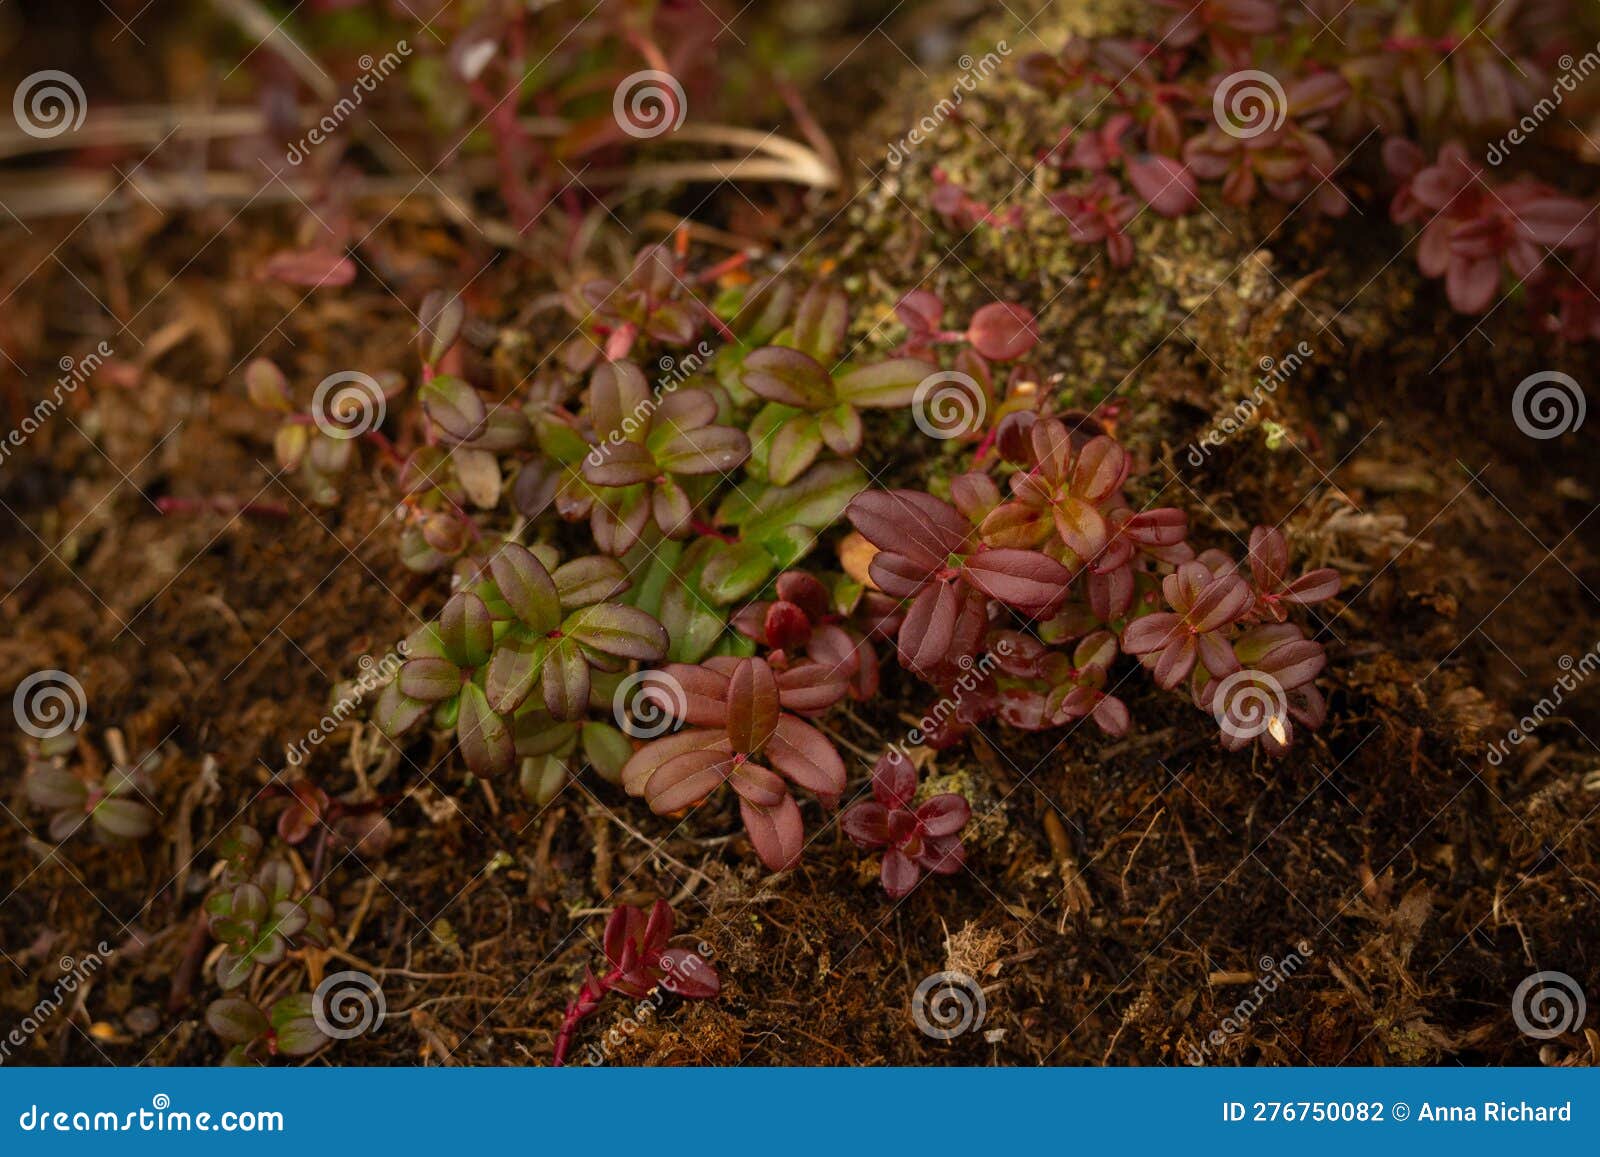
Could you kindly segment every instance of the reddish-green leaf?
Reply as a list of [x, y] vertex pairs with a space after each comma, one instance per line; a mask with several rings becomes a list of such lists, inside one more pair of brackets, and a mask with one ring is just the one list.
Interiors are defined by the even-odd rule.
[[743, 381], [751, 391], [768, 400], [808, 410], [820, 409], [835, 402], [834, 385], [827, 369], [814, 358], [799, 350], [776, 346], [770, 346], [750, 352], [744, 359]]
[[669, 641], [665, 628], [651, 615], [635, 608], [613, 603], [602, 603], [583, 608], [568, 617], [562, 628], [564, 634], [593, 649], [622, 658], [647, 662], [657, 661], [665, 657]]
[[521, 621], [537, 634], [553, 630], [560, 621], [561, 609], [559, 592], [549, 573], [535, 555], [520, 544], [507, 541], [490, 560], [490, 569], [496, 585], [506, 602]]

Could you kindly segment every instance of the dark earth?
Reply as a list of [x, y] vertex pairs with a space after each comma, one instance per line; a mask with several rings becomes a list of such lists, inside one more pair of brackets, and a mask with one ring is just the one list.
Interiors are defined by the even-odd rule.
[[[0, 744], [0, 1030], [25, 1017], [74, 959], [107, 941], [115, 955], [11, 1064], [215, 1064], [223, 1049], [200, 1020], [213, 991], [196, 922], [219, 832], [242, 815], [270, 829], [286, 747], [318, 724], [332, 689], [441, 605], [443, 586], [400, 565], [390, 484], [372, 467], [325, 509], [275, 477], [270, 424], [245, 402], [241, 365], [267, 354], [308, 382], [349, 363], [415, 375], [413, 312], [427, 289], [469, 281], [468, 361], [519, 376], [565, 336], [570, 320], [540, 301], [607, 247], [663, 238], [683, 217], [843, 279], [865, 333], [911, 285], [935, 285], [958, 312], [999, 292], [1038, 310], [1045, 365], [1070, 404], [1101, 409], [1167, 503], [1187, 510], [1197, 546], [1238, 546], [1253, 524], [1281, 524], [1307, 566], [1334, 566], [1347, 577], [1342, 598], [1319, 609], [1329, 649], [1329, 722], [1281, 760], [1221, 751], [1204, 715], [1141, 680], [1125, 686], [1136, 727], [1120, 742], [1083, 729], [1031, 736], [992, 728], [928, 761], [928, 774], [971, 795], [979, 821], [964, 871], [892, 902], [876, 885], [876, 861], [829, 827], [792, 874], [769, 877], [750, 852], [727, 794], [678, 827], [598, 780], [579, 779], [544, 810], [467, 773], [450, 744], [424, 737], [399, 750], [353, 719], [313, 750], [305, 768], [331, 796], [383, 800], [387, 847], [309, 840], [293, 854], [340, 914], [332, 947], [290, 954], [283, 976], [361, 968], [383, 981], [388, 1021], [312, 1064], [543, 1065], [612, 905], [671, 898], [683, 929], [707, 946], [724, 984], [717, 1001], [666, 1003], [611, 1050], [611, 1064], [1116, 1065], [1213, 1064], [1597, 1064], [1600, 1036], [1592, 1026], [1541, 1042], [1517, 1030], [1512, 993], [1528, 974], [1556, 969], [1600, 989], [1600, 690], [1586, 685], [1499, 763], [1487, 753], [1600, 638], [1600, 520], [1593, 425], [1556, 441], [1532, 441], [1510, 420], [1510, 391], [1534, 369], [1589, 365], [1503, 309], [1476, 327], [1418, 275], [1377, 197], [1340, 223], [1288, 217], [1268, 205], [1137, 225], [1141, 259], [1127, 272], [1093, 268], [1042, 210], [1027, 232], [950, 233], [925, 207], [935, 163], [1000, 199], [1053, 116], [1047, 102], [1003, 75], [893, 175], [882, 172], [884, 148], [949, 88], [950, 72], [889, 48], [928, 37], [1052, 47], [1119, 6], [1055, 3], [1030, 24], [956, 3], [862, 8], [822, 4], [802, 17], [816, 53], [806, 104], [844, 160], [841, 191], [723, 182], [630, 196], [593, 255], [573, 255], [538, 228], [512, 246], [454, 212], [441, 191], [352, 177], [339, 201], [361, 269], [350, 286], [312, 291], [258, 277], [262, 262], [308, 232], [303, 208], [284, 196], [156, 204], [126, 190], [95, 213], [4, 220], [0, 419], [14, 427], [60, 371], [104, 339], [115, 354], [22, 449], [0, 464], [0, 691], [47, 666], [75, 673], [89, 705], [77, 755], [91, 770], [153, 752], [158, 834], [120, 846], [77, 835], [57, 847], [20, 786], [31, 748], [19, 732]], [[194, 95], [207, 60], [242, 54], [225, 24], [132, 5], [12, 5], [0, 18], [17, 73], [56, 57], [94, 62], [90, 99], [148, 104]], [[926, 709], [926, 689], [892, 669], [880, 700], [828, 717], [855, 775]], [[1185, 451], [1258, 380], [1262, 357], [1282, 358], [1304, 341], [1314, 353], [1263, 403], [1282, 440], [1239, 436], [1192, 466]], [[916, 1030], [908, 1007], [919, 980], [945, 968], [980, 978], [987, 1007], [982, 1028], [943, 1042]], [[40, 158], [11, 158], [0, 196], [139, 160], [109, 146], [54, 174]], [[797, 35], [786, 5], [758, 5], [738, 23], [745, 39]], [[1293, 959], [1293, 973], [1237, 1023], [1260, 973]], [[630, 1011], [616, 1000], [580, 1030], [577, 1056]], [[882, 445], [889, 480], [915, 484], [928, 466]]]

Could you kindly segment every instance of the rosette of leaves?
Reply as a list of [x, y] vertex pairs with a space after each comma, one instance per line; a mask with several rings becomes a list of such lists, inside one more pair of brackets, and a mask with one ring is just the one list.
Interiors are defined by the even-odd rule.
[[1229, 629], [1250, 611], [1255, 598], [1249, 584], [1234, 573], [1214, 573], [1204, 562], [1194, 561], [1182, 564], [1162, 581], [1162, 594], [1171, 610], [1138, 616], [1125, 627], [1121, 641], [1123, 650], [1140, 657], [1161, 687], [1171, 690], [1188, 678], [1198, 662], [1214, 677], [1227, 676], [1240, 668], [1228, 638]]
[[817, 459], [824, 447], [841, 457], [855, 456], [863, 441], [862, 409], [899, 409], [911, 404], [918, 384], [928, 375], [927, 363], [907, 356], [858, 367], [839, 364], [849, 323], [849, 301], [839, 289], [816, 285], [799, 301], [791, 327], [774, 337], [774, 344], [750, 351], [743, 359], [740, 380], [744, 387], [769, 403], [758, 412], [750, 426], [755, 472], [781, 487], [800, 477]]
[[[338, 482], [358, 460], [357, 438], [377, 433], [360, 426], [367, 414], [365, 407], [351, 406], [347, 413], [341, 393], [333, 392], [323, 408], [323, 412], [315, 416], [295, 405], [286, 375], [271, 359], [256, 358], [245, 369], [245, 385], [253, 405], [280, 418], [274, 437], [274, 455], [283, 472], [294, 475], [312, 500], [321, 505], [333, 505], [339, 500]], [[371, 376], [381, 391], [385, 405], [402, 394], [407, 383], [400, 375], [386, 370]], [[373, 406], [379, 399], [369, 399]]]
[[1287, 606], [1307, 606], [1328, 600], [1338, 594], [1341, 583], [1339, 573], [1331, 568], [1319, 568], [1289, 579], [1289, 553], [1286, 539], [1277, 528], [1258, 526], [1253, 529], [1248, 546], [1248, 565], [1255, 596], [1254, 613], [1263, 619], [1281, 623], [1287, 619]]
[[[1157, 554], [1182, 545], [1188, 525], [1183, 511], [1167, 508], [1135, 512], [1128, 508], [1121, 492], [1132, 467], [1126, 451], [1108, 435], [1096, 435], [1077, 442], [1064, 422], [1052, 417], [1033, 421], [1021, 446], [1001, 446], [1009, 459], [1025, 467], [1010, 477], [1011, 499], [990, 509], [980, 526], [984, 541], [999, 546], [1047, 550], [1074, 570], [1088, 567], [1088, 599], [1103, 622], [1125, 614], [1133, 598], [1134, 580], [1130, 564], [1138, 550]], [[1180, 555], [1165, 555], [1167, 561], [1179, 561], [1190, 553], [1185, 549]]]
[[965, 849], [959, 834], [972, 817], [967, 798], [954, 792], [935, 795], [916, 805], [917, 773], [911, 761], [898, 751], [889, 750], [877, 761], [871, 778], [872, 799], [853, 804], [840, 815], [840, 826], [856, 845], [864, 849], [885, 849], [880, 871], [881, 884], [890, 898], [901, 899], [916, 887], [924, 873], [947, 875], [958, 872], [965, 861]]
[[655, 398], [640, 368], [627, 361], [599, 365], [591, 376], [589, 406], [596, 442], [556, 499], [566, 517], [588, 515], [596, 546], [606, 554], [623, 555], [636, 545], [651, 521], [668, 539], [687, 535], [694, 512], [719, 480], [749, 457], [751, 443], [743, 431], [717, 423], [719, 408], [716, 398], [706, 389], [679, 388]]
[[590, 700], [591, 668], [616, 673], [632, 660], [655, 661], [665, 656], [668, 641], [665, 629], [651, 615], [612, 600], [628, 588], [627, 574], [616, 560], [594, 556], [552, 567], [555, 552], [541, 547], [545, 559], [519, 544], [508, 541], [489, 559], [486, 578], [450, 597], [437, 620], [410, 636], [407, 662], [379, 700], [377, 722], [391, 736], [402, 734], [431, 711], [437, 726], [454, 729], [467, 766], [481, 775], [512, 770], [516, 756], [510, 716], [534, 695], [553, 717], [564, 720], [580, 719]]
[[[949, 503], [915, 490], [867, 491], [853, 500], [845, 513], [856, 530], [878, 550], [869, 563], [869, 577], [880, 590], [895, 598], [911, 600], [897, 636], [900, 663], [911, 671], [937, 680], [940, 670], [973, 658], [986, 631], [989, 599], [1033, 617], [1048, 617], [1068, 596], [1071, 571], [1041, 551], [983, 544], [969, 517]], [[953, 489], [975, 514], [983, 505], [971, 506], [967, 499], [984, 489], [971, 478]]]
[[845, 767], [831, 741], [796, 713], [819, 711], [843, 698], [846, 684], [820, 663], [803, 663], [777, 673], [764, 659], [717, 657], [700, 666], [672, 664], [662, 669], [665, 678], [646, 690], [663, 716], [688, 724], [689, 728], [656, 740], [639, 750], [622, 769], [623, 786], [630, 794], [643, 797], [657, 814], [666, 815], [699, 805], [726, 782], [738, 796], [741, 816], [756, 852], [769, 869], [780, 872], [795, 865], [803, 848], [804, 826], [790, 786], [804, 788], [832, 807], [845, 787]]
[[676, 920], [667, 901], [658, 899], [647, 916], [642, 910], [625, 904], [614, 909], [607, 920], [602, 941], [609, 969], [599, 977], [587, 966], [578, 996], [568, 1004], [555, 1042], [553, 1064], [559, 1068], [564, 1062], [581, 1021], [593, 1013], [610, 992], [616, 991], [635, 999], [643, 999], [657, 986], [684, 999], [713, 999], [720, 992], [720, 979], [713, 965], [691, 949], [670, 947]]
[[1110, 668], [1119, 653], [1114, 635], [1098, 630], [1081, 639], [1070, 653], [1044, 646], [1038, 639], [1021, 632], [995, 632], [989, 640], [989, 653], [997, 657], [998, 715], [1002, 721], [1023, 730], [1039, 730], [1067, 725], [1081, 718], [1091, 718], [1104, 734], [1119, 738], [1128, 731], [1132, 719], [1124, 701], [1106, 690]]
[[255, 1002], [238, 997], [224, 997], [212, 1002], [205, 1012], [206, 1024], [217, 1037], [230, 1046], [221, 1063], [229, 1067], [257, 1064], [275, 1057], [301, 1058], [311, 1056], [332, 1041], [318, 1026], [314, 1013], [314, 996], [309, 993], [296, 993], [278, 999], [264, 1010]]
[[25, 792], [33, 804], [52, 813], [48, 826], [50, 839], [63, 843], [87, 822], [100, 837], [115, 841], [136, 840], [148, 835], [155, 827], [156, 811], [146, 802], [151, 785], [143, 769], [113, 768], [100, 782], [87, 782], [63, 766], [38, 759], [25, 779]]
[[1319, 643], [1306, 638], [1300, 627], [1291, 623], [1267, 623], [1247, 629], [1231, 642], [1239, 670], [1227, 680], [1213, 678], [1203, 666], [1196, 666], [1189, 685], [1194, 704], [1218, 717], [1222, 745], [1235, 752], [1258, 740], [1268, 755], [1282, 755], [1293, 743], [1295, 722], [1315, 731], [1326, 718], [1326, 701], [1313, 682], [1326, 665], [1326, 652]]
[[657, 244], [641, 249], [628, 273], [620, 279], [594, 278], [580, 284], [570, 308], [592, 334], [575, 339], [567, 353], [574, 368], [586, 368], [598, 354], [610, 361], [626, 358], [640, 335], [667, 347], [687, 346], [694, 338], [704, 318], [704, 307], [694, 300], [683, 275], [669, 250]]
[[531, 441], [531, 425], [522, 408], [508, 404], [488, 405], [476, 388], [457, 376], [437, 374], [421, 387], [418, 396], [437, 443], [419, 448], [408, 464], [407, 478], [417, 486], [433, 485], [453, 497], [458, 491], [472, 507], [489, 511], [499, 504], [505, 482], [498, 456], [522, 449]]
[[264, 861], [251, 879], [215, 891], [206, 898], [204, 908], [210, 932], [224, 946], [216, 962], [217, 981], [225, 991], [242, 986], [257, 967], [281, 962], [290, 947], [303, 943], [324, 947], [328, 942], [328, 927], [335, 917], [330, 903], [316, 895], [295, 896], [295, 874], [287, 862], [274, 858]]

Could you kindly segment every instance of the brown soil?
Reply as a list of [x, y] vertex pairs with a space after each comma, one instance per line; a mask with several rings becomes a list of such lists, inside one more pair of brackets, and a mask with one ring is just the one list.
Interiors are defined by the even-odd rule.
[[[506, 785], [471, 781], [450, 748], [425, 737], [399, 752], [351, 722], [315, 751], [308, 770], [329, 793], [388, 797], [394, 841], [380, 856], [308, 841], [300, 866], [329, 868], [339, 950], [286, 962], [284, 975], [362, 967], [383, 979], [388, 1024], [324, 1055], [333, 1064], [543, 1064], [611, 904], [672, 897], [684, 928], [709, 946], [725, 985], [715, 1003], [669, 1003], [613, 1049], [614, 1064], [1179, 1064], [1234, 1012], [1268, 959], [1304, 962], [1207, 1060], [1223, 1064], [1596, 1063], [1600, 1036], [1575, 1033], [1541, 1046], [1516, 1030], [1510, 1002], [1518, 981], [1541, 968], [1600, 978], [1600, 695], [1587, 687], [1497, 767], [1484, 754], [1600, 636], [1596, 471], [1581, 435], [1539, 444], [1510, 422], [1510, 389], [1529, 373], [1578, 356], [1530, 339], [1510, 308], [1473, 334], [1413, 272], [1377, 205], [1363, 222], [1282, 229], [1258, 215], [1141, 224], [1136, 268], [1072, 279], [1086, 260], [1040, 222], [1031, 243], [981, 234], [950, 255], [917, 190], [928, 163], [915, 159], [899, 177], [793, 225], [793, 248], [832, 218], [804, 262], [834, 261], [857, 296], [881, 306], [919, 279], [976, 302], [988, 284], [1042, 310], [1046, 355], [1071, 403], [1118, 395], [1118, 428], [1208, 542], [1233, 547], [1253, 523], [1284, 520], [1301, 553], [1354, 579], [1328, 614], [1330, 722], [1283, 761], [1219, 753], [1207, 720], [1182, 701], [1129, 681], [1135, 733], [1118, 743], [1081, 729], [1032, 738], [998, 730], [932, 760], [982, 815], [966, 872], [892, 903], [875, 884], [875, 864], [830, 827], [790, 876], [761, 874], [724, 799], [677, 827], [597, 781], [577, 783], [540, 811]], [[9, 429], [56, 376], [55, 363], [107, 340], [117, 357], [0, 471], [0, 690], [47, 666], [73, 672], [88, 693], [84, 759], [156, 751], [160, 836], [118, 848], [79, 835], [55, 848], [21, 793], [22, 737], [0, 743], [0, 1027], [27, 1014], [72, 958], [108, 940], [118, 955], [19, 1062], [213, 1064], [221, 1049], [199, 1022], [211, 982], [183, 983], [213, 838], [241, 813], [267, 827], [284, 748], [317, 725], [331, 688], [438, 606], [442, 586], [399, 565], [388, 486], [375, 470], [326, 510], [272, 480], [270, 429], [243, 401], [239, 366], [266, 353], [304, 382], [352, 363], [411, 372], [409, 311], [434, 284], [461, 284], [493, 256], [482, 238], [419, 200], [377, 223], [387, 207], [353, 206], [366, 270], [350, 288], [310, 294], [257, 280], [253, 272], [299, 225], [287, 210], [130, 211], [88, 222], [8, 229], [0, 344], [26, 375], [8, 370], [0, 403]], [[523, 310], [551, 283], [538, 254], [505, 254], [472, 283], [474, 358], [519, 366], [554, 337], [560, 318]], [[1304, 340], [1318, 352], [1266, 405], [1292, 443], [1274, 451], [1254, 428], [1191, 468], [1183, 450], [1254, 381], [1257, 361]], [[982, 978], [988, 1010], [982, 1029], [942, 1043], [916, 1030], [907, 1007], [920, 979], [947, 967]], [[893, 675], [880, 702], [829, 719], [840, 745], [866, 759], [925, 709], [922, 689]], [[996, 90], [939, 144], [947, 164], [980, 128], [1026, 165], [1027, 110], [1011, 139], [982, 121], [1018, 104]], [[154, 498], [222, 496], [282, 506], [285, 517], [158, 513]], [[909, 114], [897, 106], [858, 136], [866, 160]], [[579, 1035], [578, 1055], [629, 1012], [617, 1000]], [[699, 214], [714, 225], [738, 220], [740, 194], [726, 190]]]

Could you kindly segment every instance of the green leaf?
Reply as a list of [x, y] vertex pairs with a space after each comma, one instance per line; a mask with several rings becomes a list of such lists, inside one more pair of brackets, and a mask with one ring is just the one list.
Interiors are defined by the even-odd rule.
[[807, 410], [820, 409], [835, 403], [834, 385], [827, 369], [813, 357], [799, 350], [778, 346], [769, 346], [751, 352], [744, 360], [742, 381], [754, 393], [769, 400]]
[[584, 458], [581, 469], [584, 478], [592, 485], [602, 487], [623, 487], [649, 482], [663, 472], [664, 468], [644, 445], [626, 441], [605, 441], [593, 447]]
[[849, 403], [844, 403], [818, 415], [818, 427], [823, 441], [836, 455], [849, 456], [856, 454], [861, 447], [863, 436], [863, 427], [860, 415], [855, 406]]
[[703, 571], [702, 586], [705, 593], [716, 604], [725, 605], [748, 597], [760, 589], [774, 569], [773, 559], [763, 547], [755, 543], [742, 541], [729, 544], [717, 544]]
[[126, 839], [139, 839], [149, 834], [154, 828], [154, 815], [150, 808], [135, 800], [107, 798], [98, 804], [92, 814], [93, 821], [105, 832], [116, 837]]
[[446, 656], [460, 668], [475, 669], [487, 662], [493, 645], [493, 621], [482, 600], [471, 592], [459, 591], [446, 602], [438, 622], [438, 636]]
[[587, 722], [582, 725], [581, 744], [585, 758], [608, 783], [620, 784], [621, 769], [633, 753], [633, 746], [629, 738], [618, 729], [608, 724], [593, 722]]
[[208, 1027], [223, 1041], [233, 1044], [248, 1044], [265, 1034], [269, 1027], [267, 1018], [256, 1005], [249, 1001], [234, 997], [225, 997], [214, 1001], [206, 1008], [205, 1017]]
[[473, 772], [480, 775], [490, 775], [510, 771], [515, 763], [514, 747], [507, 721], [492, 710], [483, 690], [473, 683], [464, 686], [458, 700], [459, 710], [456, 731], [464, 760]]
[[470, 502], [479, 509], [493, 509], [499, 503], [503, 486], [503, 480], [498, 460], [494, 454], [486, 450], [465, 446], [455, 446], [450, 453], [456, 475]]
[[726, 611], [713, 605], [705, 593], [699, 589], [705, 565], [714, 548], [720, 545], [716, 539], [700, 539], [686, 551], [666, 583], [660, 603], [660, 620], [668, 632], [670, 640], [668, 659], [674, 662], [695, 663], [704, 658], [723, 635], [727, 619]]
[[407, 732], [429, 712], [431, 704], [408, 697], [400, 689], [397, 682], [388, 685], [381, 692], [373, 713], [373, 720], [384, 734], [392, 738], [398, 738]]
[[487, 416], [487, 408], [479, 395], [468, 383], [451, 375], [439, 375], [419, 390], [418, 396], [428, 416], [446, 435], [457, 441], [470, 441]]
[[607, 654], [638, 661], [655, 662], [664, 657], [669, 641], [667, 632], [654, 617], [636, 608], [614, 603], [601, 603], [580, 609], [567, 618], [562, 628], [564, 634], [586, 646]]
[[903, 408], [911, 405], [918, 385], [931, 373], [927, 362], [912, 358], [896, 358], [885, 362], [852, 370], [835, 379], [836, 396], [859, 407], [884, 409]]
[[548, 414], [542, 414], [534, 417], [534, 438], [541, 452], [548, 458], [563, 465], [572, 465], [582, 461], [591, 450], [591, 445], [578, 430], [568, 423]]
[[694, 504], [685, 489], [670, 477], [653, 487], [651, 502], [653, 518], [663, 534], [670, 536], [680, 536], [688, 530], [693, 514]]
[[852, 461], [826, 461], [815, 466], [799, 479], [786, 486], [768, 488], [759, 495], [747, 512], [734, 521], [743, 531], [746, 538], [761, 539], [775, 531], [796, 525], [815, 530], [825, 529], [837, 522], [851, 499], [866, 487], [868, 479], [863, 469]]
[[642, 441], [652, 408], [650, 387], [641, 370], [630, 361], [601, 362], [590, 376], [589, 407], [596, 433], [602, 438], [613, 434], [630, 441]]
[[791, 340], [796, 347], [822, 362], [831, 362], [837, 356], [846, 336], [849, 316], [849, 304], [846, 295], [838, 288], [818, 284], [812, 287], [799, 301], [791, 329]]
[[538, 682], [551, 644], [544, 636], [533, 636], [521, 630], [508, 634], [496, 647], [486, 672], [485, 693], [490, 705], [498, 712], [512, 712], [522, 705]]
[[490, 560], [490, 570], [499, 591], [514, 614], [535, 633], [544, 634], [556, 627], [561, 618], [561, 599], [556, 585], [546, 568], [533, 553], [517, 543], [506, 542]]
[[789, 484], [802, 475], [815, 461], [822, 448], [823, 436], [816, 418], [806, 413], [789, 419], [776, 429], [768, 453], [768, 476], [773, 483], [781, 486]]
[[331, 1039], [322, 1032], [312, 1017], [294, 1018], [275, 1030], [279, 1054], [291, 1057], [309, 1056], [330, 1043]]
[[669, 474], [690, 475], [723, 474], [735, 468], [750, 455], [750, 440], [743, 431], [723, 426], [709, 426], [701, 429], [675, 432], [655, 455], [655, 460], [662, 470]]
[[576, 745], [579, 731], [578, 724], [553, 719], [544, 707], [541, 698], [520, 711], [513, 720], [513, 736], [516, 752], [519, 757], [538, 756], [550, 754], [568, 755]]
[[574, 560], [557, 568], [552, 575], [563, 608], [569, 611], [575, 608], [611, 599], [625, 592], [629, 586], [628, 572], [616, 558], [591, 556]]
[[674, 578], [676, 566], [685, 549], [684, 543], [674, 541], [664, 541], [649, 550], [642, 544], [622, 560], [626, 573], [637, 575], [642, 570], [643, 574], [626, 595], [625, 602], [659, 618], [662, 598], [667, 585]]
[[581, 718], [587, 710], [591, 676], [588, 664], [575, 638], [563, 638], [550, 648], [543, 670], [543, 692], [545, 704], [553, 717], [562, 720], [576, 720]]
[[564, 759], [551, 755], [527, 757], [520, 764], [519, 785], [526, 799], [540, 807], [548, 805], [571, 778], [571, 768]]
[[447, 659], [422, 656], [409, 659], [401, 667], [396, 680], [397, 691], [407, 699], [429, 704], [452, 698], [458, 694], [462, 683], [461, 669], [453, 662]]

